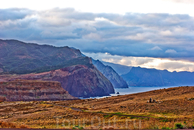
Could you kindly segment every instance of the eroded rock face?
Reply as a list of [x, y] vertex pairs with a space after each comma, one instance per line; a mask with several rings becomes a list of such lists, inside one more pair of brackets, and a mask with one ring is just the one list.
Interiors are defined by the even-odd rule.
[[52, 81], [56, 81], [60, 82], [63, 88], [69, 92], [72, 96], [81, 97], [87, 97], [102, 96], [106, 96], [112, 94], [110, 93], [114, 93], [114, 89], [110, 81], [101, 73], [95, 68], [97, 67], [90, 67], [83, 65], [74, 65], [76, 66], [72, 66], [60, 69], [42, 73], [34, 74], [17, 75], [17, 76], [9, 78], [8, 80], [20, 79], [35, 80]]
[[0, 100], [3, 101], [7, 100], [8, 101], [22, 101], [41, 100], [60, 100], [73, 99], [77, 99], [69, 94], [69, 93], [62, 88], [60, 83], [55, 81], [48, 81], [30, 80], [13, 80], [15, 81], [1, 82], [0, 83]]
[[111, 67], [110, 66], [106, 66], [101, 62], [98, 60], [94, 60], [92, 61], [93, 63], [102, 74], [108, 79], [109, 79], [112, 84], [113, 84], [114, 88], [128, 88], [128, 86], [126, 82], [127, 81], [124, 81], [122, 77], [118, 75], [116, 71]]

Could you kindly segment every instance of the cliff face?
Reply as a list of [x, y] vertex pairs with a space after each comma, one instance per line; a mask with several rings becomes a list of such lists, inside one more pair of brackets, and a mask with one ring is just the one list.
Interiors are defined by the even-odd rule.
[[34, 74], [30, 74], [20, 75], [13, 77], [13, 76], [6, 80], [24, 79], [29, 80], [35, 80], [52, 81], [56, 81], [60, 82], [63, 88], [69, 92], [72, 96], [81, 97], [87, 97], [102, 96], [106, 96], [112, 93], [114, 93], [114, 89], [110, 81], [101, 73], [93, 66], [94, 67], [90, 67], [83, 65], [74, 65], [76, 66], [72, 66], [60, 69], [42, 73]]
[[62, 88], [60, 83], [55, 81], [50, 81], [26, 80], [13, 80], [15, 81], [4, 82], [0, 82], [0, 100], [3, 101], [5, 100], [10, 101], [22, 101], [41, 100], [56, 100], [73, 99], [77, 99], [69, 94], [69, 93]]
[[[21, 74], [23, 75], [10, 76], [10, 80], [21, 79], [32, 80], [55, 81], [59, 81], [64, 89], [68, 91], [72, 95], [78, 97], [102, 96], [110, 95], [110, 93], [114, 93], [114, 89], [110, 81], [101, 73], [96, 69], [92, 63], [91, 59], [82, 55], [80, 51], [76, 49], [67, 47], [57, 47], [46, 45], [41, 45], [21, 42], [16, 40], [0, 40], [0, 73], [3, 74], [7, 73], [10, 74]], [[0, 77], [0, 81], [4, 81], [1, 79]]]
[[108, 79], [109, 79], [112, 84], [113, 84], [114, 88], [128, 88], [128, 86], [126, 82], [124, 81], [122, 77], [118, 75], [116, 71], [115, 72], [113, 68], [109, 66], [105, 66], [103, 63], [98, 60], [94, 60], [92, 61], [93, 63], [102, 74]]
[[120, 76], [126, 74], [130, 71], [132, 67], [131, 66], [127, 66], [118, 64], [110, 63], [111, 62], [106, 62], [102, 61], [103, 64], [106, 65], [107, 65], [113, 68]]

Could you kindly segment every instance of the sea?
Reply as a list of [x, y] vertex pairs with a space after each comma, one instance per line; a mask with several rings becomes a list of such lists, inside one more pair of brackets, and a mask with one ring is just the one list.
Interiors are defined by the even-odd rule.
[[[104, 98], [113, 96], [124, 95], [137, 93], [150, 91], [154, 90], [165, 89], [165, 88], [178, 87], [176, 86], [166, 86], [164, 87], [136, 87], [122, 88], [116, 88], [115, 90], [115, 94], [110, 94], [110, 96], [106, 96], [96, 97], [89, 97], [93, 99], [95, 99]], [[79, 97], [81, 99], [89, 99], [89, 98], [85, 98]]]

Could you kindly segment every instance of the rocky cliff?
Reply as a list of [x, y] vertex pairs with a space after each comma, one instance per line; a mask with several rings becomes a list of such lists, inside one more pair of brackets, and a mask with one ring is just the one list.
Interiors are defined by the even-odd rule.
[[102, 74], [108, 79], [109, 79], [112, 84], [113, 84], [114, 88], [128, 88], [128, 86], [126, 82], [124, 81], [122, 77], [118, 75], [116, 71], [111, 67], [106, 65], [106, 67], [101, 61], [97, 60], [92, 60], [93, 63]]
[[1, 82], [0, 83], [0, 100], [3, 101], [5, 100], [10, 101], [22, 101], [41, 100], [62, 100], [73, 99], [77, 99], [69, 94], [69, 93], [62, 88], [60, 83], [55, 81], [47, 81], [29, 80], [13, 80], [15, 81]]
[[72, 95], [78, 97], [102, 96], [105, 96], [114, 93], [114, 89], [110, 81], [100, 72], [94, 66], [90, 58], [83, 56], [79, 50], [74, 48], [67, 47], [57, 47], [46, 45], [41, 45], [29, 43], [25, 43], [20, 41], [14, 40], [0, 40], [0, 74], [21, 74], [23, 75], [9, 76], [10, 80], [21, 79], [32, 80], [55, 81], [59, 81], [64, 89], [68, 91]]
[[106, 65], [107, 65], [113, 68], [120, 76], [126, 74], [130, 71], [132, 67], [131, 66], [127, 66], [113, 63], [107, 62], [102, 61], [103, 64]]
[[114, 93], [114, 89], [110, 81], [91, 64], [91, 67], [89, 67], [85, 65], [77, 65], [64, 68], [47, 72], [35, 74], [29, 74], [13, 76], [9, 77], [7, 80], [23, 79], [32, 80], [55, 81], [56, 81], [60, 82], [63, 88], [69, 92], [72, 96], [81, 97], [87, 97], [104, 96], [111, 95], [109, 94]]

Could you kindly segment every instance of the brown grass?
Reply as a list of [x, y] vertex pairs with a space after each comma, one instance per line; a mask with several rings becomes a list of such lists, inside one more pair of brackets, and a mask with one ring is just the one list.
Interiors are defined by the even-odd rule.
[[[89, 128], [118, 128], [123, 128], [137, 129], [140, 125], [142, 129], [160, 129], [164, 127], [175, 128], [175, 123], [182, 123], [185, 128], [193, 128], [194, 124], [194, 99], [194, 87], [178, 87], [174, 88], [164, 89], [147, 92], [135, 94], [119, 96], [112, 97], [100, 99], [71, 100], [65, 101], [47, 101], [43, 102], [39, 101], [31, 102], [5, 102], [0, 104], [0, 119], [5, 123], [0, 127], [25, 127], [27, 126], [31, 128], [82, 128], [80, 127]], [[149, 98], [155, 99], [158, 103], [146, 103]], [[77, 111], [67, 107], [73, 107], [82, 109], [82, 111]], [[72, 122], [69, 126], [68, 121]], [[15, 123], [19, 126], [14, 126]], [[92, 119], [94, 124], [92, 126]], [[122, 116], [124, 115], [130, 115], [128, 116]], [[97, 119], [93, 117], [98, 117]], [[7, 123], [10, 122], [11, 124]]]
[[0, 121], [0, 128], [29, 128], [29, 127], [23, 124], [21, 125], [16, 125], [16, 123], [7, 122], [3, 121]]

